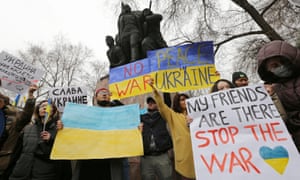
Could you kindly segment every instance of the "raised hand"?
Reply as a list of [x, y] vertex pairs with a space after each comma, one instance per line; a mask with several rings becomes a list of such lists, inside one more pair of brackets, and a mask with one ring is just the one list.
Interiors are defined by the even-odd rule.
[[30, 98], [34, 98], [33, 94], [38, 88], [39, 87], [35, 84], [33, 84], [29, 87], [28, 94], [29, 99]]

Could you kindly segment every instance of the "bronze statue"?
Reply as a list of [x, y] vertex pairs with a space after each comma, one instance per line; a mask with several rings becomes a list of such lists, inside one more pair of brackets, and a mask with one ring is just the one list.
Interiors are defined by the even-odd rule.
[[127, 63], [126, 58], [120, 46], [116, 45], [115, 46], [114, 40], [112, 36], [106, 36], [106, 43], [109, 48], [107, 51], [107, 56], [109, 60], [110, 64], [110, 68], [112, 68], [123, 65]]
[[142, 59], [147, 57], [147, 51], [167, 47], [167, 44], [163, 38], [160, 29], [160, 24], [162, 20], [162, 15], [153, 13], [151, 10], [151, 6], [152, 2], [150, 1], [149, 8], [146, 8], [142, 11], [132, 11], [130, 6], [127, 4], [121, 3], [122, 9], [118, 19], [118, 33], [115, 38], [116, 42], [115, 46], [114, 41], [111, 35], [106, 41], [106, 42], [110, 49], [107, 51], [107, 55], [111, 64], [111, 67], [115, 67]]
[[162, 15], [158, 14], [153, 14], [153, 12], [149, 9], [147, 8], [143, 10], [144, 24], [143, 23], [144, 34], [145, 36], [142, 42], [142, 45], [143, 55], [146, 56], [147, 51], [152, 50], [163, 48], [168, 46], [162, 36], [160, 29], [160, 23], [162, 19]]
[[129, 62], [133, 62], [137, 60], [141, 59], [141, 46], [142, 34], [140, 25], [139, 20], [135, 14], [131, 10], [130, 6], [127, 4], [122, 3], [122, 11], [119, 17], [118, 22], [118, 40], [117, 40], [124, 52], [126, 57], [129, 61]]

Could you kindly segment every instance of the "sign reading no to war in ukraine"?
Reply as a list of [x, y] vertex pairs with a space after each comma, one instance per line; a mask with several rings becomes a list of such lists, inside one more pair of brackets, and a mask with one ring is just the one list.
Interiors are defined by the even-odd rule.
[[155, 78], [156, 88], [163, 92], [175, 92], [180, 91], [201, 89], [209, 87], [220, 77], [216, 74], [216, 70], [214, 64], [214, 58], [213, 45], [212, 41], [207, 41], [187, 45], [165, 48], [148, 52], [147, 58], [131, 63], [111, 69], [110, 72], [110, 88], [113, 98], [118, 99], [148, 93], [152, 91], [151, 87], [146, 82], [151, 78]]
[[262, 85], [254, 85], [245, 87], [232, 89], [188, 99], [186, 102], [189, 116], [193, 118], [193, 122], [190, 125], [190, 130], [192, 142], [196, 176], [198, 179], [213, 180], [224, 179], [263, 180], [267, 179], [278, 180], [299, 180], [300, 178], [298, 167], [300, 167], [300, 156], [275, 106]]

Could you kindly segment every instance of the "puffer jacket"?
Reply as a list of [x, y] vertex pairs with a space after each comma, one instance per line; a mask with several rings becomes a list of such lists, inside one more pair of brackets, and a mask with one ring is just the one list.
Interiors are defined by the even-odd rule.
[[22, 112], [18, 112], [15, 108], [9, 105], [6, 106], [3, 111], [6, 117], [6, 120], [10, 123], [7, 123], [6, 130], [6, 134], [7, 136], [5, 140], [2, 145], [0, 152], [0, 170], [3, 174], [1, 175], [9, 174], [9, 172], [4, 172], [7, 171], [11, 171], [12, 167], [13, 167], [16, 160], [17, 156], [18, 143], [20, 139], [21, 132], [25, 125], [29, 123], [31, 119], [34, 110], [35, 100], [36, 99], [28, 99]]
[[[299, 152], [300, 152], [300, 70], [300, 50], [283, 41], [277, 40], [269, 43], [263, 46], [260, 50], [257, 56], [258, 64], [258, 73], [261, 79], [265, 81], [271, 82], [275, 84], [274, 88], [285, 109], [287, 114], [287, 118], [286, 125], [288, 129], [291, 134]], [[282, 57], [283, 60], [289, 61], [293, 66], [293, 75], [289, 78], [280, 78], [276, 76], [271, 72], [266, 70], [266, 61], [274, 57]]]

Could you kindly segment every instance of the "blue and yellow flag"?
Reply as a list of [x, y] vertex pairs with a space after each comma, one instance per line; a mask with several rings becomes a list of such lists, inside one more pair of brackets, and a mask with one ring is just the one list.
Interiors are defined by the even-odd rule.
[[16, 94], [18, 95], [15, 97], [14, 103], [13, 101], [13, 106], [17, 107], [19, 100], [21, 95], [20, 94]]
[[48, 102], [46, 109], [45, 122], [45, 124], [48, 120], [51, 114], [52, 109], [51, 100], [49, 97]]
[[217, 73], [214, 63], [214, 58], [213, 41], [205, 41], [203, 42], [164, 48], [147, 52], [147, 58], [143, 59], [127, 64], [110, 69], [109, 88], [112, 93], [112, 99], [120, 99], [139, 95], [152, 92], [152, 88], [148, 85], [148, 81], [153, 78], [157, 89], [162, 92], [173, 92], [204, 89], [211, 87], [220, 77]]
[[47, 130], [46, 129], [46, 125], [48, 121], [51, 114], [52, 109], [51, 100], [49, 97], [48, 102], [46, 108], [46, 110], [44, 120], [43, 131]]
[[137, 129], [140, 122], [139, 108], [138, 104], [127, 105], [115, 107], [105, 108], [71, 103], [67, 103], [62, 119], [65, 128], [58, 132], [56, 138], [51, 155], [51, 159], [96, 159], [113, 158], [137, 156], [143, 155], [143, 148], [141, 132]]

